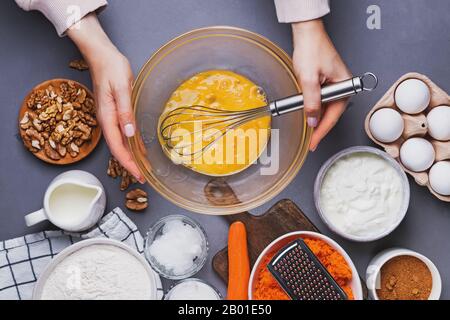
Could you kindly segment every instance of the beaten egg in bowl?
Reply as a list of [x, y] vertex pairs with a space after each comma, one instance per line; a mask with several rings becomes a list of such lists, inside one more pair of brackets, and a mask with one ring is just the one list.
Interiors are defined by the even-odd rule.
[[[186, 107], [200, 106], [225, 111], [243, 111], [265, 106], [267, 101], [263, 90], [250, 80], [243, 76], [229, 70], [211, 70], [196, 74], [181, 84], [172, 94], [167, 102], [159, 121], [158, 137], [165, 154], [175, 163], [179, 163], [197, 172], [211, 176], [225, 176], [237, 173], [247, 168], [257, 160], [266, 147], [270, 136], [270, 129], [271, 119], [270, 115], [262, 116], [244, 123], [228, 131], [229, 122], [224, 122], [224, 118], [209, 116], [199, 117], [194, 109], [178, 109]], [[170, 112], [176, 110], [183, 110], [168, 118], [165, 116]], [[171, 137], [168, 141], [167, 136]]]

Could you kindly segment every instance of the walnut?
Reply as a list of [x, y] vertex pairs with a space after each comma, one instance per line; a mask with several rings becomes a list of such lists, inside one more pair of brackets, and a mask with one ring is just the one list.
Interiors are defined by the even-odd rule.
[[58, 96], [57, 99], [57, 101], [55, 105], [56, 107], [57, 112], [51, 117], [56, 117], [57, 114], [61, 115], [63, 109], [62, 102], [62, 98]]
[[24, 144], [27, 149], [31, 152], [35, 153], [40, 151], [40, 149], [35, 148], [33, 145], [31, 138], [28, 136], [26, 135], [22, 137], [23, 139]]
[[29, 111], [25, 112], [21, 120], [20, 119], [20, 124], [22, 125], [30, 122], [29, 116], [29, 112], [27, 112]]
[[91, 134], [92, 128], [87, 125], [80, 122], [76, 124], [76, 129], [84, 134], [80, 137], [83, 140], [89, 140], [91, 136]]
[[[80, 148], [88, 141], [92, 139], [93, 129], [97, 125], [94, 100], [88, 95], [87, 91], [72, 81], [61, 82], [59, 87], [48, 86], [44, 89], [37, 90], [31, 93], [29, 98], [26, 103], [28, 109], [19, 121], [20, 130], [23, 130], [21, 136], [24, 137], [24, 143], [30, 151], [35, 152], [44, 149], [44, 142], [48, 142], [50, 148], [57, 152], [62, 159], [68, 154], [75, 158], [80, 152]], [[27, 133], [28, 129], [33, 129], [33, 131]], [[40, 137], [35, 133], [41, 133]], [[55, 155], [51, 156], [56, 159]], [[50, 154], [50, 150], [46, 153]]]
[[42, 125], [41, 121], [37, 118], [35, 118], [32, 122], [33, 127], [39, 132], [43, 131], [44, 126]]
[[73, 106], [75, 110], [79, 110], [83, 107], [82, 106], [78, 101], [77, 103], [76, 101], [72, 103]]
[[[40, 146], [43, 146], [45, 141], [41, 134], [39, 132], [32, 128], [28, 129], [27, 129], [25, 133], [32, 141], [38, 141]], [[35, 145], [34, 147], [36, 148]]]
[[62, 134], [58, 132], [54, 131], [53, 131], [50, 136], [50, 138], [56, 142], [60, 142], [62, 138]]
[[29, 128], [32, 124], [31, 120], [30, 122], [29, 112], [25, 112], [24, 115], [20, 121], [20, 127], [25, 130]]
[[56, 116], [55, 118], [51, 118], [46, 124], [47, 125], [51, 128], [55, 127], [57, 122], [56, 120]]
[[148, 198], [147, 193], [143, 190], [138, 188], [130, 191], [126, 194], [126, 207], [131, 210], [136, 211], [141, 211], [147, 208], [148, 206]]
[[32, 140], [31, 143], [32, 147], [36, 149], [41, 150], [40, 142], [37, 140]]
[[77, 93], [77, 102], [80, 102], [78, 103], [83, 104], [85, 102], [87, 94], [85, 90], [83, 89], [79, 89]]
[[85, 141], [79, 138], [75, 139], [74, 138], [74, 143], [79, 147], [81, 147], [84, 143]]
[[48, 157], [51, 159], [56, 161], [61, 159], [61, 157], [59, 153], [54, 149], [53, 149], [48, 141], [46, 141], [44, 147], [44, 151], [47, 157]]
[[74, 110], [66, 110], [62, 116], [62, 120], [67, 121], [71, 119], [72, 119], [74, 112]]
[[73, 138], [77, 140], [82, 140], [80, 139], [83, 134], [81, 131], [73, 131]]
[[50, 119], [51, 117], [51, 115], [46, 112], [41, 112], [39, 115], [39, 120], [44, 121], [46, 121]]
[[67, 152], [67, 148], [64, 146], [60, 144], [57, 144], [56, 147], [56, 149], [60, 156], [63, 158], [66, 156]]
[[95, 114], [95, 103], [93, 99], [89, 97], [88, 98], [87, 97], [83, 106], [83, 111], [90, 114]]
[[[37, 131], [41, 132], [43, 130], [43, 126], [41, 121], [39, 119], [37, 114], [31, 111], [27, 111], [21, 121], [21, 128], [25, 130], [31, 127], [32, 125]], [[28, 119], [28, 123], [27, 121]]]
[[114, 178], [121, 177], [120, 188], [121, 191], [127, 190], [129, 186], [138, 182], [134, 176], [133, 176], [124, 168], [121, 165], [114, 157], [110, 157], [108, 164], [107, 173], [110, 177]]
[[129, 173], [125, 168], [122, 168], [122, 172], [121, 177], [122, 177], [120, 185], [120, 190], [122, 191], [127, 190], [130, 185], [137, 183], [137, 182], [136, 178]]
[[39, 115], [39, 120], [44, 121], [46, 121], [50, 119], [51, 118], [55, 118], [57, 113], [59, 112], [58, 105], [56, 104], [52, 104], [52, 105], [46, 108], [45, 111], [41, 112]]
[[63, 112], [65, 112], [69, 110], [74, 110], [74, 108], [71, 102], [66, 102], [68, 103], [64, 103], [63, 106]]
[[26, 122], [28, 123], [22, 124], [20, 125], [21, 129], [26, 130], [29, 128], [31, 128], [29, 127], [33, 124], [30, 122]]
[[50, 138], [49, 139], [48, 141], [51, 147], [56, 150], [57, 146], [55, 141]]
[[83, 111], [81, 111], [78, 113], [81, 119], [81, 121], [91, 127], [93, 127], [97, 126], [97, 122], [95, 118], [90, 115], [90, 114]]
[[46, 95], [46, 94], [45, 90], [37, 90], [31, 94], [29, 99], [27, 100], [27, 104], [28, 108], [33, 109], [31, 110], [39, 109], [46, 105], [47, 104], [49, 99]]
[[74, 138], [73, 133], [72, 131], [65, 131], [62, 135], [63, 137], [60, 142], [62, 145], [66, 146], [70, 144], [71, 144]]
[[62, 134], [64, 133], [65, 129], [65, 122], [60, 122], [56, 125], [55, 130], [55, 132]]
[[70, 143], [72, 144], [68, 145], [67, 149], [71, 157], [74, 158], [78, 155], [80, 151], [78, 147], [75, 143]]
[[76, 125], [76, 123], [74, 122], [70, 122], [69, 120], [69, 125], [66, 127], [64, 122], [60, 123], [57, 127], [61, 127], [65, 128], [61, 131], [60, 132], [62, 136], [61, 143], [61, 144], [65, 146], [71, 143], [74, 139], [74, 132], [73, 130]]
[[127, 189], [130, 185], [132, 181], [131, 182], [131, 177], [127, 170], [123, 169], [122, 172], [122, 179], [120, 185], [120, 190], [123, 191]]
[[80, 71], [84, 71], [89, 69], [89, 67], [86, 61], [82, 59], [76, 59], [78, 60], [73, 60], [69, 63], [69, 67], [76, 70]]
[[122, 176], [123, 167], [120, 164], [115, 158], [111, 157], [110, 158], [108, 164], [107, 174], [114, 179], [119, 176]]
[[42, 148], [44, 145], [45, 141], [41, 134], [33, 128], [30, 128], [25, 131], [25, 136], [21, 136], [23, 137], [24, 144], [27, 148], [29, 150], [34, 153], [39, 152]]

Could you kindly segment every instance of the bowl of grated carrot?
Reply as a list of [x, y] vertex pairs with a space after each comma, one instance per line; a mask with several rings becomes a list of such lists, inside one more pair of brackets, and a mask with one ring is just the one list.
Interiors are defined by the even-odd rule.
[[272, 258], [277, 254], [279, 250], [289, 243], [297, 239], [302, 238], [326, 269], [347, 295], [349, 300], [363, 300], [363, 295], [361, 282], [355, 266], [349, 256], [334, 240], [324, 235], [314, 232], [300, 231], [286, 234], [276, 239], [265, 248], [256, 261], [251, 272], [248, 290], [248, 295], [250, 300], [290, 300], [290, 298], [284, 291], [271, 274], [267, 267]]

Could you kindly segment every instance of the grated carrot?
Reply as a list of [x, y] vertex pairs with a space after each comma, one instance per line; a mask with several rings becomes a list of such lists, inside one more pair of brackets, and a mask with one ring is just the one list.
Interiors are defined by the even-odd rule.
[[[305, 238], [304, 241], [325, 267], [334, 279], [341, 287], [347, 295], [349, 300], [353, 300], [354, 298], [350, 283], [352, 279], [352, 272], [350, 267], [342, 255], [333, 248], [327, 243], [319, 239]], [[277, 252], [267, 255], [262, 259], [255, 286], [253, 297], [256, 300], [289, 300], [290, 298], [283, 290], [267, 268], [268, 264], [276, 253]]]

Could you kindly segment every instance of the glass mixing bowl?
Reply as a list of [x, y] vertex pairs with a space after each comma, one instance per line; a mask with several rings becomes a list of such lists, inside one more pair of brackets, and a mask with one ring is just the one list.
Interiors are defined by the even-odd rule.
[[[272, 119], [272, 133], [271, 140], [278, 143], [268, 143], [267, 153], [272, 159], [269, 165], [258, 161], [242, 172], [226, 177], [216, 178], [195, 172], [181, 165], [174, 164], [164, 153], [158, 140], [157, 127], [159, 118], [170, 95], [183, 81], [202, 71], [217, 69], [230, 70], [245, 76], [263, 88], [269, 101], [300, 93], [300, 88], [295, 78], [291, 60], [285, 52], [266, 38], [246, 30], [230, 27], [210, 27], [192, 31], [178, 37], [163, 46], [150, 58], [140, 71], [133, 89], [132, 101], [138, 129], [136, 135], [129, 140], [134, 159], [148, 182], [163, 196], [177, 205], [194, 212], [217, 215], [233, 214], [246, 211], [261, 205], [280, 193], [295, 177], [307, 157], [312, 130], [307, 126], [303, 111]], [[261, 170], [266, 170], [263, 175]]]

